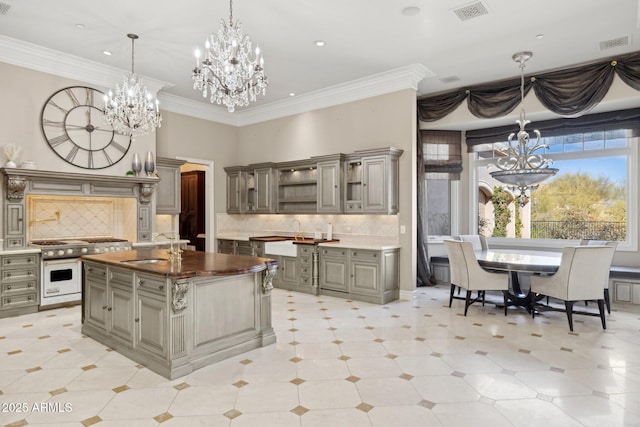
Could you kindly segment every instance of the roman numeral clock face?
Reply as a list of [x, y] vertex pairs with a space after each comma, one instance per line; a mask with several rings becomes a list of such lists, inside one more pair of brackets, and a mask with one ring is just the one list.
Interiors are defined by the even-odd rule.
[[131, 137], [115, 131], [110, 124], [103, 119], [104, 93], [92, 88], [77, 86], [62, 89], [52, 95], [44, 105], [41, 116], [41, 123], [43, 134], [48, 144], [58, 156], [70, 164], [87, 169], [104, 169], [117, 163], [125, 156], [131, 145]]

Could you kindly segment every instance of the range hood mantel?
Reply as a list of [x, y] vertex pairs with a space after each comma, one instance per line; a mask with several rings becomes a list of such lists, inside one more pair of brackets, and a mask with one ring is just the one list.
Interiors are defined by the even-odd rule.
[[159, 181], [159, 177], [121, 176], [116, 176], [50, 171], [34, 169], [10, 168], [0, 168], [0, 172], [5, 178], [6, 199], [10, 201], [22, 200], [27, 192], [34, 194], [81, 195], [89, 195], [119, 197], [138, 197], [141, 204], [145, 205], [150, 203], [155, 186]]

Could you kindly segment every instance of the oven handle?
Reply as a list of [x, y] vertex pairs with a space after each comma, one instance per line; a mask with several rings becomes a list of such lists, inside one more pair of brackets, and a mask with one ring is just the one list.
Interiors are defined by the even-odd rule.
[[76, 263], [78, 264], [82, 263], [80, 258], [65, 258], [67, 259], [48, 260], [44, 260], [42, 265], [46, 267], [50, 266], [54, 266], [62, 264]]

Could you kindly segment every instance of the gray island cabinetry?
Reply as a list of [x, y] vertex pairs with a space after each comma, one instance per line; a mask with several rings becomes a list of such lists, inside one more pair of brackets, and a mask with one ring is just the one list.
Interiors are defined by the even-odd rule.
[[170, 379], [178, 378], [204, 366], [249, 350], [274, 343], [276, 339], [271, 324], [271, 281], [277, 265], [272, 259], [189, 251], [182, 252], [182, 262], [170, 261], [166, 250], [141, 249], [96, 255], [84, 256], [82, 333]]

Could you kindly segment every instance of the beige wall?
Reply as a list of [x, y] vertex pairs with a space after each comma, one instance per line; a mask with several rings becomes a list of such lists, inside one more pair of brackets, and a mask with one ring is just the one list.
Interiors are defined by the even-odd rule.
[[[82, 173], [86, 174], [87, 170], [69, 164], [56, 155], [46, 142], [40, 126], [40, 116], [43, 106], [50, 96], [59, 90], [71, 86], [91, 86], [104, 92], [109, 88], [101, 88], [78, 81], [0, 62], [0, 166], [5, 163], [4, 152], [4, 145], [15, 144], [22, 148], [22, 153], [18, 158], [17, 164], [25, 160], [36, 161], [38, 169]], [[132, 156], [137, 152], [143, 159], [145, 153], [150, 149], [155, 152], [155, 139], [153, 135], [147, 135], [136, 139], [122, 161], [106, 169], [91, 170], [91, 173], [103, 175], [124, 175], [131, 167]]]

